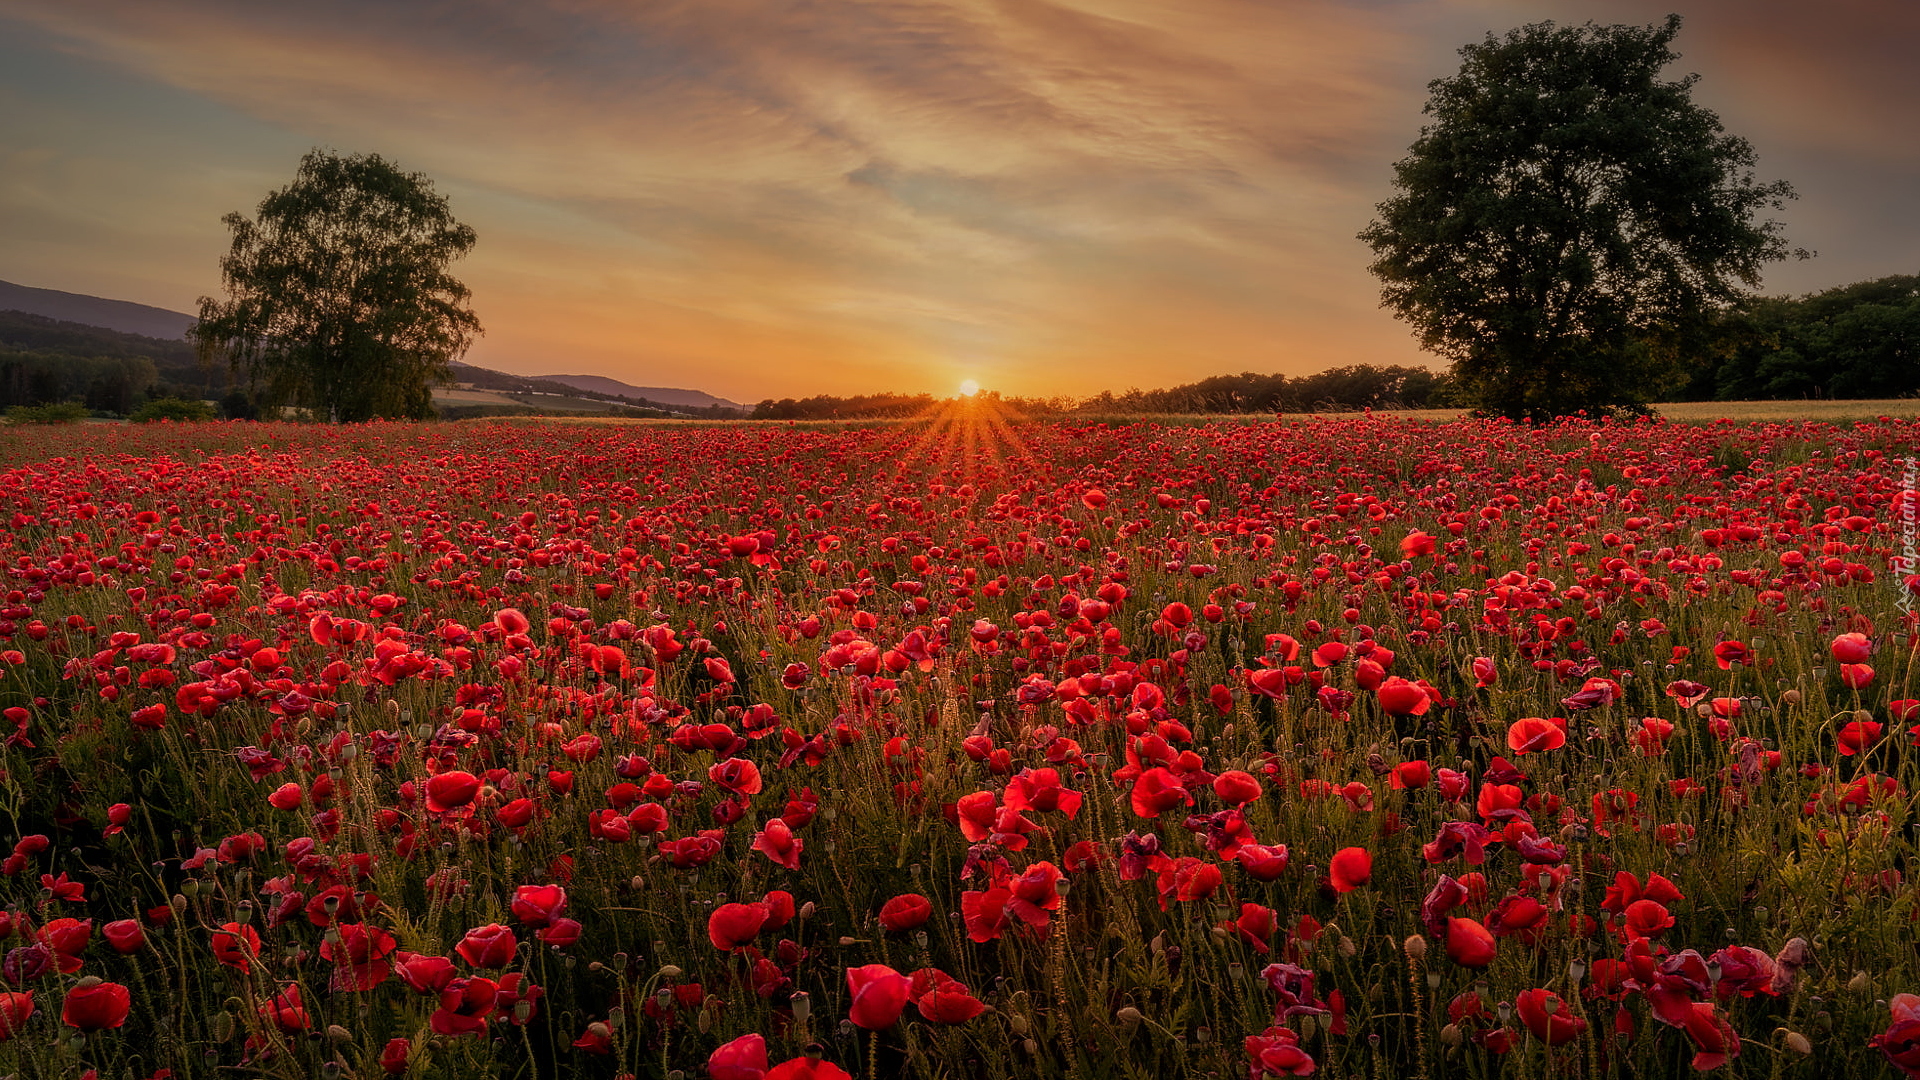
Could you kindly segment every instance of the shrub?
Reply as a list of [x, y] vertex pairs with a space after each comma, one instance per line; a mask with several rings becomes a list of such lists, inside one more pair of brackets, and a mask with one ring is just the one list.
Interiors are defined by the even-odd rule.
[[77, 423], [89, 417], [89, 410], [85, 404], [78, 402], [61, 402], [35, 406], [17, 405], [9, 408], [6, 415], [9, 421], [16, 424], [60, 424]]
[[144, 403], [128, 417], [132, 423], [149, 423], [164, 420], [180, 422], [202, 422], [216, 419], [214, 408], [203, 401], [168, 397], [154, 399]]

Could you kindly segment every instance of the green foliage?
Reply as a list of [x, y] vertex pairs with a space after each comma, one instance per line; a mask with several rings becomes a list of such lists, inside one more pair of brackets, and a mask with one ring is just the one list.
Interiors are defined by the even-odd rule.
[[1474, 406], [1515, 419], [1540, 420], [1581, 411], [1641, 411], [1664, 390], [1685, 381], [1682, 367], [1708, 317], [1737, 301], [1765, 263], [1788, 254], [1777, 222], [1754, 219], [1793, 195], [1786, 182], [1760, 183], [1753, 178], [1754, 150], [1745, 140], [1725, 134], [1716, 115], [1690, 100], [1696, 76], [1665, 82], [1658, 73], [1677, 57], [1668, 47], [1682, 24], [1672, 15], [1662, 26], [1559, 27], [1544, 21], [1463, 48], [1459, 74], [1430, 83], [1429, 124], [1395, 170], [1396, 195], [1377, 207], [1378, 217], [1359, 237], [1373, 249], [1384, 304], [1413, 327], [1423, 346], [1452, 361], [1460, 388]]
[[15, 405], [9, 408], [6, 414], [9, 421], [16, 424], [73, 424], [89, 418], [90, 411], [84, 403], [70, 401], [37, 405]]
[[224, 396], [219, 402], [219, 414], [221, 418], [232, 420], [254, 420], [260, 418], [260, 412], [251, 399], [244, 390], [236, 388]]
[[475, 232], [452, 217], [447, 201], [421, 173], [405, 173], [375, 154], [345, 157], [317, 150], [305, 155], [293, 184], [267, 195], [254, 222], [236, 213], [222, 219], [233, 233], [230, 253], [220, 261], [229, 300], [202, 299], [200, 324], [191, 332], [206, 356], [222, 355], [260, 391], [256, 401], [293, 405], [332, 421], [359, 421], [380, 417], [422, 419], [432, 417], [431, 387], [450, 381], [451, 366], [482, 328], [467, 304], [471, 292], [444, 268], [473, 248]]
[[1722, 400], [1792, 398], [1885, 398], [1920, 394], [1920, 276], [1895, 275], [1835, 288], [1793, 299], [1758, 298], [1722, 322], [1729, 347], [1725, 362], [1706, 370], [1691, 388], [1698, 397]]
[[904, 418], [925, 414], [936, 407], [936, 400], [928, 394], [910, 395], [885, 393], [844, 397], [822, 395], [796, 400], [792, 398], [762, 401], [752, 410], [751, 419]]
[[135, 407], [157, 378], [154, 363], [145, 357], [111, 356], [82, 356], [50, 351], [13, 351], [0, 348], [0, 406], [42, 405], [72, 400], [82, 401], [87, 409], [122, 415]]
[[40, 403], [81, 396], [97, 410], [125, 414], [145, 396], [215, 397], [227, 383], [225, 371], [199, 361], [193, 346], [184, 340], [166, 340], [57, 320], [20, 311], [0, 311], [0, 352], [31, 353], [40, 358], [29, 364], [45, 373], [30, 377], [18, 371], [0, 372], [0, 405]]
[[215, 420], [216, 413], [213, 407], [200, 400], [165, 397], [148, 401], [132, 412], [128, 419], [135, 423], [147, 423], [165, 420], [180, 422], [199, 422]]
[[1355, 411], [1365, 408], [1419, 408], [1440, 406], [1451, 380], [1441, 373], [1411, 366], [1362, 364], [1338, 367], [1300, 378], [1249, 372], [1213, 377], [1167, 389], [1150, 391], [1131, 390], [1119, 396], [1107, 391], [1081, 402], [1078, 410], [1088, 413], [1203, 413], [1208, 414]]

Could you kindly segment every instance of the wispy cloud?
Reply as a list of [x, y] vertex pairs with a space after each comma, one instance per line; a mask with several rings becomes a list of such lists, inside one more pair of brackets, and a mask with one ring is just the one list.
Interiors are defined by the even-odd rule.
[[[1307, 370], [1343, 362], [1419, 362], [1403, 330], [1376, 310], [1364, 252], [1354, 239], [1416, 126], [1423, 82], [1450, 70], [1455, 45], [1536, 15], [1536, 4], [1305, 0], [700, 0], [638, 4], [615, 1], [259, 4], [233, 0], [68, 0], [58, 5], [0, 0], [0, 17], [33, 27], [65, 49], [315, 143], [378, 152], [431, 175], [483, 237], [465, 272], [490, 333], [471, 358], [521, 370], [583, 368], [643, 381], [681, 379], [738, 397], [886, 388], [948, 390], [967, 374], [1014, 392], [1054, 393], [1173, 382], [1224, 369]], [[1779, 41], [1727, 36], [1725, 45], [1757, 65]], [[212, 264], [183, 268], [211, 292]], [[0, 161], [0, 189], [18, 167]]]

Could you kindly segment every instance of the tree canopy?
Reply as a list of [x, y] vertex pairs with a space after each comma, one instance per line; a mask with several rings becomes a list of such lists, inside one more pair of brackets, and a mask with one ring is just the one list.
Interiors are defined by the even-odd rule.
[[465, 255], [475, 243], [475, 231], [453, 218], [447, 201], [422, 174], [404, 172], [375, 154], [343, 156], [317, 149], [304, 156], [293, 184], [268, 194], [252, 221], [235, 212], [222, 219], [232, 232], [231, 248], [220, 264], [228, 299], [201, 298], [200, 324], [190, 333], [208, 355], [224, 355], [266, 404], [291, 404], [330, 421], [431, 417], [431, 388], [449, 380], [451, 363], [465, 352], [482, 327], [468, 306], [469, 290], [445, 271], [449, 262]]
[[1756, 284], [1761, 266], [1788, 253], [1777, 222], [1755, 218], [1793, 196], [1789, 184], [1754, 179], [1755, 150], [1690, 97], [1698, 76], [1662, 80], [1682, 20], [1672, 15], [1662, 25], [1559, 27], [1543, 21], [1464, 47], [1459, 74], [1431, 82], [1427, 126], [1394, 171], [1395, 195], [1377, 207], [1377, 218], [1360, 235], [1376, 256], [1370, 268], [1382, 283], [1382, 302], [1414, 329], [1423, 346], [1450, 360], [1461, 395], [1484, 411], [1535, 421], [1584, 410], [1644, 410], [1645, 404], [1684, 381], [1684, 361], [1702, 346], [1703, 328]]
[[1683, 397], [1699, 400], [1894, 398], [1920, 393], [1920, 275], [1894, 275], [1833, 288], [1799, 297], [1754, 297], [1722, 318], [1717, 328], [1723, 356], [1718, 363], [1699, 365]]

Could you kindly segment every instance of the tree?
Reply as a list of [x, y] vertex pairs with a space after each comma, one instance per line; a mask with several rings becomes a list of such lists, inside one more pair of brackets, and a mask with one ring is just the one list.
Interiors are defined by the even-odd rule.
[[232, 232], [232, 246], [220, 265], [229, 300], [201, 299], [200, 322], [191, 332], [205, 357], [224, 355], [255, 389], [257, 401], [298, 406], [331, 421], [431, 417], [431, 389], [450, 380], [451, 366], [483, 329], [466, 305], [471, 292], [446, 272], [447, 263], [466, 254], [476, 241], [474, 230], [454, 220], [446, 200], [421, 173], [405, 173], [376, 155], [341, 156], [316, 149], [305, 156], [293, 183], [263, 199], [254, 222], [235, 212], [222, 219]]
[[1685, 355], [1707, 338], [1701, 328], [1757, 283], [1760, 266], [1788, 254], [1777, 222], [1754, 217], [1794, 196], [1787, 182], [1757, 183], [1751, 144], [1725, 133], [1716, 115], [1690, 100], [1697, 75], [1663, 82], [1659, 72], [1677, 57], [1668, 47], [1682, 25], [1677, 15], [1656, 26], [1560, 27], [1544, 21], [1463, 48], [1459, 74], [1432, 82], [1425, 114], [1433, 119], [1394, 170], [1397, 194], [1377, 207], [1377, 217], [1360, 236], [1373, 250], [1383, 303], [1413, 327], [1423, 346], [1452, 361], [1457, 387], [1480, 409], [1534, 422], [1583, 410], [1645, 412], [1645, 403], [1682, 380]]

